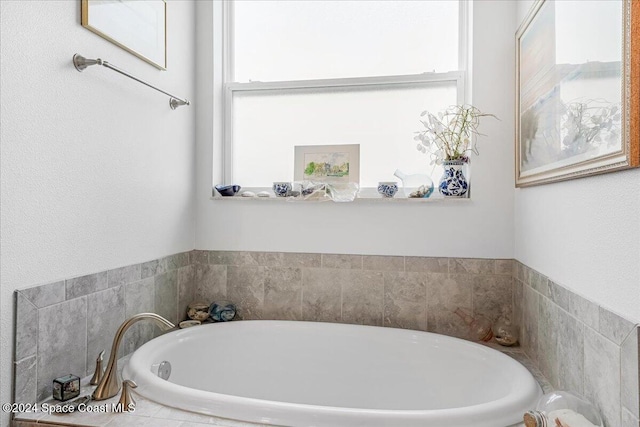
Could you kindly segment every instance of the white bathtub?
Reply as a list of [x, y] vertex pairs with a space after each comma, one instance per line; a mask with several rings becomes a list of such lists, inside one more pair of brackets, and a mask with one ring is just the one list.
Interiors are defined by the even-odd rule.
[[[123, 377], [135, 380], [142, 396], [168, 406], [229, 419], [282, 426], [445, 427], [505, 427], [520, 424], [523, 412], [533, 407], [541, 392], [539, 386], [527, 369], [509, 357], [487, 347], [445, 336], [410, 330], [326, 323], [274, 321], [237, 321], [199, 326], [166, 334], [147, 343], [134, 353], [124, 370]], [[169, 360], [173, 371], [167, 381], [152, 373], [152, 365]]]

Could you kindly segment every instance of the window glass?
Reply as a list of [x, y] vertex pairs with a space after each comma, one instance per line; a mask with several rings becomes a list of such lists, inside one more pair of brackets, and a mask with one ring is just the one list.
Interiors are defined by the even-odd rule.
[[417, 74], [428, 72], [446, 72], [458, 69], [458, 39], [459, 1], [345, 1], [256, 1], [242, 0], [233, 3], [233, 51], [235, 82], [300, 80], [371, 76]]
[[456, 82], [434, 82], [411, 88], [399, 86], [375, 88], [361, 88], [306, 90], [235, 92], [233, 123], [233, 182], [246, 187], [265, 187], [276, 181], [292, 181], [294, 176], [294, 145], [309, 145], [360, 144], [360, 187], [375, 187], [379, 181], [398, 181], [393, 175], [397, 168], [406, 173], [430, 173], [436, 183], [442, 172], [430, 165], [431, 157], [417, 152], [413, 134], [422, 127], [419, 115], [424, 110], [439, 111], [456, 102]]

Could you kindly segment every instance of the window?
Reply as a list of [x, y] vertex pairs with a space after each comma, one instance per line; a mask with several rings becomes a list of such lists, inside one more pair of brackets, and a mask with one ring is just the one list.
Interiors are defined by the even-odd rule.
[[223, 171], [225, 183], [238, 183], [246, 187], [269, 187], [273, 181], [293, 181], [294, 145], [360, 144], [360, 187], [375, 187], [378, 181], [396, 180], [392, 175], [397, 168], [409, 173], [432, 173], [436, 182], [441, 171], [431, 169], [429, 157], [416, 152], [413, 132], [420, 128], [419, 115], [424, 110], [437, 111], [464, 101], [465, 35], [466, 1], [249, 1], [225, 2], [226, 70], [224, 86], [224, 117]]

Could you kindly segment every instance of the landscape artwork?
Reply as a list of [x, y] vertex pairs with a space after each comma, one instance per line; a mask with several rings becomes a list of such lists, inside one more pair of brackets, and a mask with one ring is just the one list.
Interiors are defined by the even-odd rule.
[[305, 179], [313, 180], [315, 179], [348, 180], [349, 170], [349, 157], [348, 153], [337, 152], [335, 153], [309, 153], [305, 154], [304, 159], [305, 168], [304, 173]]
[[553, 181], [601, 172], [627, 160], [624, 142], [624, 38], [626, 33], [623, 29], [625, 1], [587, 2], [545, 0], [537, 2], [528, 19], [518, 33], [517, 106], [518, 110], [516, 148], [517, 158], [516, 185], [520, 186]]
[[359, 182], [359, 145], [321, 145], [319, 146], [295, 146], [295, 172], [294, 176], [296, 181], [313, 181], [335, 183]]

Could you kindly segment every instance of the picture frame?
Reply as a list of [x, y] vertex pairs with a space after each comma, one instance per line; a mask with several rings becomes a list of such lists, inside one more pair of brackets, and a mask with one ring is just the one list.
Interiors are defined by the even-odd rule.
[[[575, 2], [557, 2], [550, 0], [537, 0], [516, 34], [516, 86], [515, 185], [521, 187], [549, 183], [616, 171], [640, 166], [640, 2], [629, 0], [581, 3], [578, 7]], [[592, 30], [599, 27], [607, 31]]]
[[315, 181], [331, 183], [354, 183], [359, 184], [360, 144], [348, 144], [344, 145], [324, 145], [294, 146], [294, 181]]
[[143, 1], [127, 0], [120, 1], [102, 0], [81, 0], [81, 25], [91, 31], [148, 63], [161, 70], [167, 70], [166, 33], [167, 6], [165, 0], [147, 0]]

